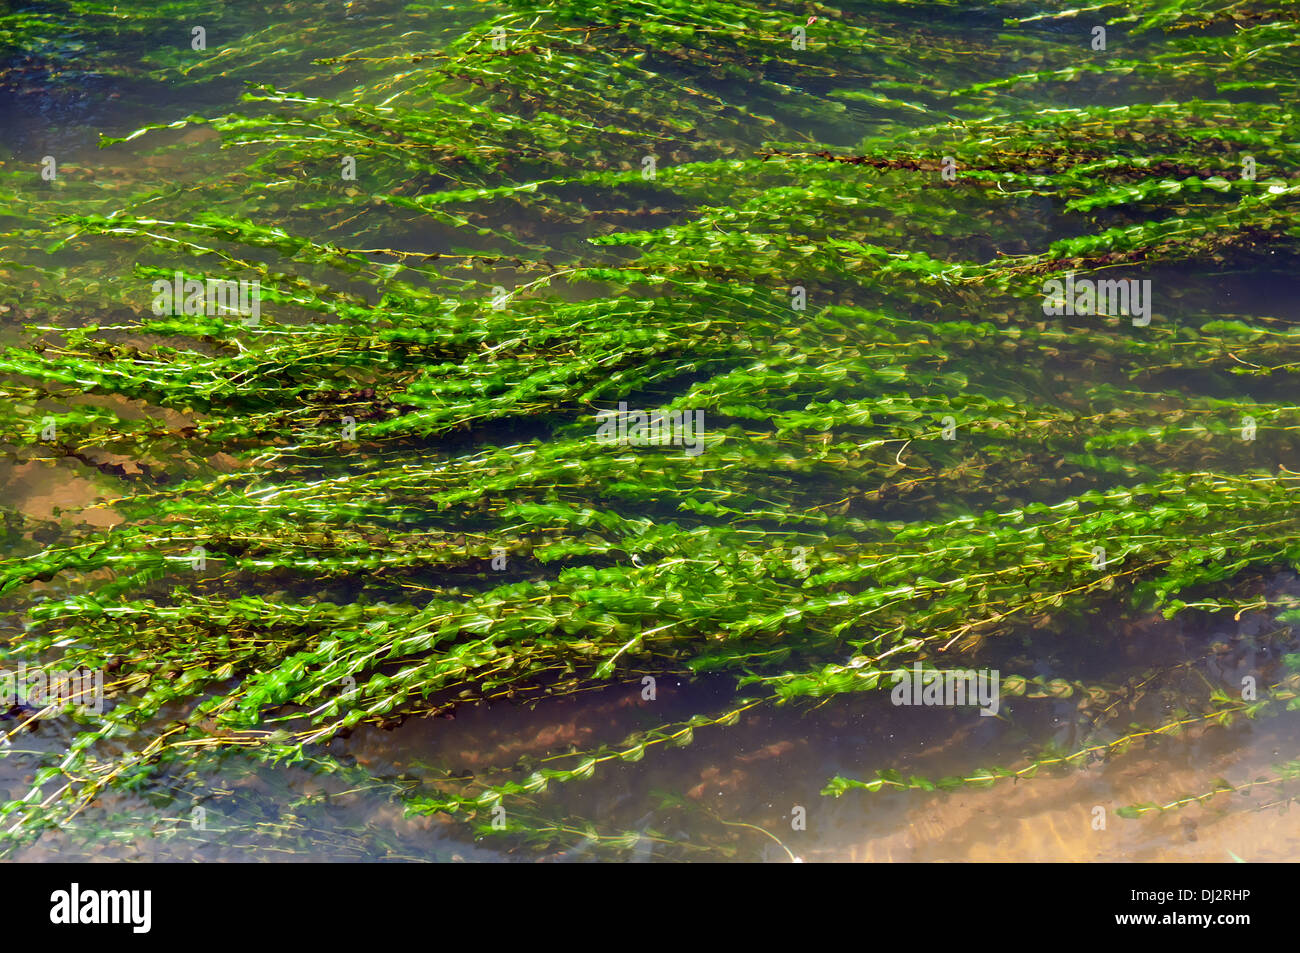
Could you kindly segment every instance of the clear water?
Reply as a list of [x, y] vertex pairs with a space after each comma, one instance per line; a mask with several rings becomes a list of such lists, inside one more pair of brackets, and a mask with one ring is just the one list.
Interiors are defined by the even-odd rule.
[[[1250, 777], [1278, 758], [1278, 741], [1296, 730], [1295, 714], [1257, 725], [1248, 721], [1186, 739], [1173, 737], [1116, 761], [1061, 775], [953, 794], [852, 794], [834, 801], [817, 793], [830, 776], [886, 765], [929, 777], [958, 773], [971, 763], [1014, 764], [1047, 731], [1068, 749], [1084, 741], [1075, 700], [1015, 702], [996, 720], [969, 710], [901, 710], [874, 696], [840, 699], [833, 707], [764, 710], [667, 757], [617, 767], [555, 793], [568, 813], [616, 830], [654, 829], [689, 843], [729, 834], [734, 858], [745, 860], [1225, 860], [1230, 852], [1251, 861], [1300, 858], [1300, 817], [1271, 805], [1277, 792], [1252, 795], [1255, 811], [1186, 810], [1094, 827], [1094, 808], [1198, 793], [1206, 776]], [[189, 24], [171, 23], [175, 36], [121, 36], [121, 47], [89, 54], [76, 31], [10, 61], [0, 93], [0, 162], [35, 170], [42, 156], [57, 155], [67, 178], [103, 209], [113, 194], [186, 179], [200, 169], [240, 165], [203, 126], [100, 149], [99, 135], [121, 136], [145, 124], [240, 109], [241, 77], [223, 75], [221, 55], [242, 78], [252, 66], [260, 81], [327, 94], [346, 93], [349, 77], [311, 62], [386, 38], [394, 54], [433, 50], [493, 6], [469, 2], [439, 6], [359, 1], [224, 5], [209, 25], [209, 58], [191, 83], [149, 69], [183, 56]], [[205, 829], [194, 829], [195, 778], [181, 777], [106, 799], [118, 833], [111, 844], [85, 842], [75, 831], [51, 832], [17, 855], [21, 859], [327, 860], [344, 859], [486, 860], [536, 856], [506, 853], [435, 817], [405, 818], [384, 790], [354, 791], [303, 766], [268, 770], [229, 754], [202, 780]], [[513, 755], [617, 740], [629, 731], [700, 711], [728, 695], [729, 682], [661, 682], [653, 704], [622, 687], [527, 707], [502, 703], [460, 710], [454, 720], [415, 717], [390, 730], [364, 728], [329, 748], [399, 782], [450, 768], [462, 773]], [[1112, 674], [1207, 656], [1228, 685], [1263, 629], [1263, 619], [1248, 615], [1233, 623], [1096, 618], [1068, 621], [1006, 647], [1036, 675]], [[0, 461], [0, 502], [37, 518], [109, 527], [118, 519], [109, 502], [122, 491], [114, 479], [69, 460], [58, 463]], [[679, 161], [757, 147], [766, 140], [851, 144], [880, 126], [872, 108], [850, 103], [835, 122], [801, 115], [796, 97], [779, 128], [745, 128], [727, 119], [676, 144]], [[1298, 317], [1295, 275], [1210, 275], [1174, 268], [1168, 281], [1177, 307]], [[366, 241], [436, 251], [446, 235], [396, 215], [364, 223]], [[949, 14], [944, 28], [999, 41], [1001, 21], [972, 6]], [[1052, 210], [1031, 202], [1020, 208], [1026, 239], [1064, 234]], [[66, 738], [67, 726], [52, 720], [15, 742], [14, 749], [51, 750]], [[599, 226], [588, 222], [539, 226], [539, 239], [568, 248]], [[13, 796], [30, 770], [19, 755], [0, 760], [0, 795]], [[1096, 658], [1097, 635], [1122, 624], [1127, 657]], [[719, 77], [708, 91], [730, 106], [745, 107], [752, 90]], [[646, 67], [691, 83], [701, 78], [669, 57], [657, 56]], [[987, 77], [974, 57], [949, 77], [954, 84]], [[1300, 581], [1285, 573], [1267, 581], [1271, 591], [1300, 594]], [[14, 340], [20, 315], [0, 315], [4, 341]], [[1040, 386], [1051, 394], [1063, 375], [1046, 366]], [[591, 855], [580, 846], [542, 859], [580, 860]], [[653, 861], [660, 850], [648, 837], [633, 857]], [[1076, 93], [1085, 102], [1123, 92], [1095, 88]], [[298, 230], [312, 235], [313, 218], [288, 212]], [[859, 64], [856, 88], [872, 80], [872, 64]], [[86, 65], [108, 61], [124, 71], [105, 75]], [[806, 830], [791, 827], [796, 808], [807, 809]], [[920, 15], [894, 27], [929, 30]], [[791, 76], [793, 85], [836, 82]], [[1155, 692], [1140, 705], [1161, 706]], [[600, 194], [581, 196], [597, 208]]]

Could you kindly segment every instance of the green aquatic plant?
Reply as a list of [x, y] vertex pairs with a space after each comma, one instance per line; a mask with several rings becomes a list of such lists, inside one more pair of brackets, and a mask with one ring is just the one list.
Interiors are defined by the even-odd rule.
[[[0, 41], [42, 56], [60, 34], [86, 36], [77, 69], [213, 88], [247, 82], [238, 110], [172, 111], [102, 140], [109, 176], [77, 157], [48, 182], [15, 156], [0, 165], [0, 312], [18, 319], [0, 346], [0, 438], [14, 458], [93, 474], [113, 526], [68, 525], [6, 508], [0, 590], [9, 624], [5, 663], [107, 672], [105, 711], [68, 707], [78, 730], [43, 755], [14, 751], [34, 772], [0, 806], [8, 846], [110, 810], [113, 792], [162, 789], [221, 759], [380, 786], [411, 812], [450, 816], [522, 850], [735, 852], [776, 836], [724, 817], [708, 845], [654, 826], [609, 831], [555, 803], [556, 789], [666, 752], [760, 712], [884, 690], [915, 662], [946, 668], [1002, 666], [1005, 694], [1022, 700], [1086, 698], [1087, 729], [1071, 751], [1040, 743], [1022, 764], [931, 781], [884, 766], [827, 782], [826, 793], [960, 787], [1086, 764], [1155, 738], [1295, 710], [1295, 678], [1269, 664], [1251, 701], [1205, 680], [1168, 684], [1174, 711], [1142, 709], [1148, 670], [1046, 679], [1009, 648], [1067, 630], [1079, 617], [1247, 613], [1278, 620], [1270, 637], [1285, 655], [1296, 613], [1277, 576], [1300, 569], [1298, 332], [1287, 316], [1250, 303], [1218, 307], [1212, 278], [1284, 281], [1300, 239], [1300, 163], [1293, 63], [1300, 43], [1288, 3], [1154, 2], [1089, 11], [1125, 41], [1107, 52], [1050, 26], [1068, 7], [994, 3], [963, 27], [934, 20], [935, 3], [517, 2], [495, 7], [375, 4], [379, 16], [285, 24], [234, 18], [203, 57], [185, 37], [137, 62], [94, 51], [93, 38], [123, 26], [146, 37], [201, 10], [184, 1], [129, 15], [108, 4], [50, 3], [0, 17]], [[402, 780], [354, 762], [334, 741], [354, 730], [500, 699], [526, 706], [580, 693], [637, 695], [649, 678], [730, 678], [716, 705], [584, 745], [503, 757], [468, 777], [443, 764]], [[1068, 277], [1150, 281], [1145, 325], [1128, 313], [1048, 313], [1043, 283]], [[617, 406], [704, 417], [698, 445], [602, 442], [598, 429]], [[157, 284], [255, 281], [259, 315], [157, 306]], [[19, 712], [4, 735], [16, 744], [36, 713]], [[290, 823], [259, 834], [298, 843]], [[1175, 659], [1162, 672], [1187, 674], [1199, 660]]]

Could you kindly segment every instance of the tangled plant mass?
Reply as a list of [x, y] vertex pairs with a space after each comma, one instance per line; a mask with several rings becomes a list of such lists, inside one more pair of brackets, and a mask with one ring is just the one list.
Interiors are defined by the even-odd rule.
[[[767, 841], [724, 821], [709, 837], [677, 838], [666, 825], [624, 831], [578, 816], [556, 789], [588, 783], [621, 764], [682, 756], [672, 750], [762, 712], [840, 704], [859, 692], [888, 707], [896, 673], [924, 669], [1000, 671], [1002, 701], [1077, 698], [1086, 733], [1064, 750], [1043, 735], [1028, 738], [1021, 761], [1006, 767], [977, 760], [958, 776], [904, 776], [892, 763], [825, 778], [826, 795], [995, 784], [1122, 754], [1137, 742], [1229, 723], [1240, 716], [1287, 718], [1297, 705], [1293, 625], [1300, 619], [1300, 331], [1295, 328], [1296, 239], [1300, 237], [1299, 38], [1291, 4], [1185, 0], [1074, 10], [1067, 3], [985, 3], [959, 17], [935, 12], [962, 5], [885, 0], [836, 6], [727, 0], [298, 5], [292, 24], [182, 1], [118, 12], [118, 4], [45, 3], [0, 15], [0, 47], [39, 55], [74, 38], [65, 78], [109, 77], [128, 89], [174, 80], [194, 104], [60, 162], [53, 178], [7, 155], [0, 166], [1, 439], [14, 459], [92, 475], [112, 525], [39, 517], [5, 506], [0, 566], [4, 667], [106, 672], [104, 712], [65, 707], [56, 745], [24, 744], [38, 711], [18, 705], [7, 720], [7, 792], [0, 807], [3, 850], [21, 850], [45, 829], [79, 830], [90, 839], [118, 829], [121, 791], [171, 791], [181, 804], [214, 797], [204, 772], [232, 757], [278, 771], [287, 765], [377, 791], [409, 811], [452, 818], [467, 832], [529, 856], [584, 844], [617, 856], [650, 838], [662, 856], [744, 856]], [[546, 705], [586, 691], [640, 695], [647, 679], [721, 679], [730, 688], [708, 709], [647, 723], [629, 735], [504, 757], [462, 774], [454, 763], [406, 773], [372, 770], [346, 752], [346, 736], [360, 726], [456, 712], [481, 701]], [[1239, 679], [1183, 678], [1211, 654], [1169, 655], [1155, 668], [1127, 663], [1118, 622], [1190, 615], [1255, 619], [1260, 661], [1244, 694]], [[1125, 814], [1213, 800], [1223, 791], [1268, 787], [1283, 798], [1300, 767], [1300, 751], [1284, 751], [1271, 774], [1215, 779], [1177, 801], [1128, 805]], [[1066, 632], [1109, 663], [1044, 676], [1033, 646]], [[678, 440], [601, 439], [618, 414], [654, 413], [692, 432]], [[1117, 283], [1090, 308], [1047, 307], [1069, 280]], [[225, 306], [178, 307], [186, 282], [217, 283]], [[138, 38], [137, 56], [96, 42], [115, 30]], [[1161, 685], [1162, 705], [1142, 709], [1137, 686]], [[187, 25], [204, 23], [207, 47], [195, 49]], [[262, 826], [263, 844], [293, 830]]]

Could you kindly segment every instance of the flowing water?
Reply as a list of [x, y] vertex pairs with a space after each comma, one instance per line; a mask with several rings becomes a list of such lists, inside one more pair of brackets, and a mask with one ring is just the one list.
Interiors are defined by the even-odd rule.
[[[905, 321], [982, 320], [1006, 307], [952, 283], [857, 293], [882, 260], [849, 246], [867, 235], [895, 254], [978, 262], [1041, 254], [1051, 243], [1162, 216], [1146, 205], [1081, 214], [1022, 179], [967, 193], [942, 179], [934, 124], [958, 119], [949, 92], [1020, 73], [1082, 68], [1069, 82], [1017, 89], [1021, 113], [1223, 98], [1247, 104], [1213, 128], [1274, 131], [1248, 105], [1289, 103], [1295, 84], [1226, 93], [1195, 70], [1087, 72], [1105, 57], [1151, 60], [1184, 34], [1118, 20], [1103, 52], [1089, 49], [1091, 15], [1007, 23], [1066, 5], [860, 3], [755, 5], [729, 26], [727, 5], [706, 4], [691, 34], [653, 32], [686, 19], [680, 4], [577, 4], [564, 15], [536, 3], [299, 0], [291, 3], [0, 4], [0, 166], [8, 209], [0, 206], [0, 345], [23, 350], [49, 325], [93, 328], [113, 346], [156, 360], [163, 346], [183, 349], [172, 366], [257, 352], [269, 337], [232, 345], [227, 329], [141, 328], [155, 274], [186, 267], [184, 241], [212, 242], [215, 261], [263, 276], [263, 310], [276, 334], [306, 332], [320, 316], [290, 293], [384, 310], [394, 274], [454, 312], [502, 288], [542, 285], [548, 308], [601, 299], [600, 273], [549, 281], [556, 269], [636, 267], [643, 244], [596, 246], [588, 240], [707, 221], [677, 241], [706, 281], [740, 288], [732, 265], [775, 280], [782, 323], [798, 334], [822, 307], [886, 304]], [[1223, 598], [1222, 610], [1169, 613], [1126, 592], [1010, 613], [971, 645], [953, 636], [970, 668], [1026, 677], [1045, 690], [1003, 695], [996, 718], [971, 707], [896, 706], [887, 691], [818, 691], [744, 710], [729, 727], [699, 727], [692, 743], [602, 765], [590, 778], [557, 782], [510, 827], [516, 801], [483, 802], [476, 816], [404, 810], [411, 797], [546, 762], [734, 705], [738, 674], [854, 669], [867, 654], [857, 628], [819, 642], [792, 623], [790, 660], [687, 672], [679, 647], [629, 648], [615, 677], [571, 682], [572, 661], [517, 687], [504, 675], [463, 697], [428, 692], [277, 761], [232, 744], [113, 785], [11, 846], [14, 859], [395, 860], [675, 859], [912, 861], [1289, 860], [1300, 857], [1300, 823], [1289, 805], [1297, 714], [1284, 703], [1297, 640], [1279, 613], [1300, 603], [1286, 508], [1214, 532], [1279, 541], [1277, 554], [1214, 557], [1232, 569], [1173, 590], [1188, 603]], [[520, 395], [506, 412], [469, 409], [455, 427], [400, 433], [388, 443], [334, 436], [339, 420], [307, 403], [312, 373], [327, 375], [332, 402], [365, 425], [365, 403], [415, 388], [421, 366], [458, 358], [431, 352], [399, 366], [336, 365], [332, 344], [301, 333], [293, 357], [221, 370], [233, 393], [243, 374], [294, 383], [238, 406], [72, 376], [42, 400], [27, 390], [40, 375], [8, 362], [6, 404], [33, 435], [42, 416], [76, 407], [173, 433], [134, 445], [79, 432], [75, 455], [9, 436], [0, 478], [11, 561], [150, 522], [131, 498], [265, 469], [263, 487], [409, 469], [562, 434], [583, 404], [562, 380]], [[770, 473], [773, 500], [749, 486], [741, 502], [754, 533], [774, 535], [805, 510], [912, 523], [1048, 502], [1179, 473], [1288, 474], [1295, 469], [1294, 375], [1231, 376], [1231, 363], [1258, 362], [1244, 350], [1169, 364], [1069, 338], [956, 365], [969, 383], [933, 382], [924, 355], [908, 366], [918, 377], [862, 382], [845, 400], [925, 391], [991, 395], [1079, 420], [1127, 407], [1121, 432], [1221, 411], [1220, 444], [1139, 443], [1128, 470], [1032, 459], [1040, 437], [1021, 431], [1026, 454], [963, 478], [926, 443], [895, 439], [883, 460], [897, 462], [868, 511], [845, 506], [835, 471]], [[482, 550], [457, 565], [430, 559], [367, 577], [272, 560], [256, 584], [223, 573], [221, 514], [194, 517], [201, 535], [170, 538], [172, 568], [139, 581], [150, 606], [258, 592], [274, 605], [429, 603], [430, 597], [468, 599], [503, 584]], [[1267, 222], [1252, 222], [1254, 243], [1117, 263], [1156, 288], [1155, 327], [1222, 319], [1267, 322], [1285, 366], [1300, 311], [1294, 253]], [[338, 523], [371, 532], [381, 560], [403, 531], [448, 532], [465, 547], [528, 518], [466, 501], [459, 511], [372, 489], [395, 509]], [[655, 408], [744, 360], [766, 360], [762, 339], [733, 335], [735, 352], [648, 349], [624, 366], [669, 369], [610, 390], [600, 399]], [[878, 136], [903, 144], [914, 127], [926, 143], [881, 165], [808, 166], [808, 222], [801, 219], [799, 161], [783, 183], [713, 165], [769, 152], [854, 154]], [[0, 768], [0, 803], [26, 797], [38, 765], [56, 763], [86, 723], [52, 716], [11, 735]], [[102, 589], [128, 571], [108, 562], [25, 580], [3, 618], [13, 650], [38, 627], [28, 609]], [[822, 791], [834, 777], [942, 778], [1092, 748], [1070, 766], [953, 790]], [[636, 549], [605, 548], [591, 522], [564, 556], [513, 555], [506, 583], [555, 579], [548, 557], [634, 573]], [[672, 525], [710, 512], [603, 486], [637, 479], [635, 464], [592, 480], [592, 496], [628, 518]], [[739, 239], [768, 187], [792, 235], [819, 228], [816, 255], [794, 243], [779, 267]], [[98, 740], [107, 765], [182, 718], [193, 700], [178, 692], [127, 735]], [[1245, 678], [1279, 688], [1267, 717], [1202, 718], [1216, 689], [1235, 705]], [[170, 639], [180, 672], [195, 630], [162, 623], [139, 643], [102, 652], [148, 672], [153, 639]], [[212, 421], [276, 415], [260, 433], [186, 444], [171, 437]], [[1292, 189], [1296, 142], [1236, 139]], [[356, 177], [339, 176], [333, 137], [350, 123], [364, 132]], [[206, 237], [178, 228], [206, 214], [277, 230]], [[206, 539], [213, 567], [173, 584], [193, 539]], [[283, 518], [315, 534], [315, 497], [303, 492]], [[1007, 328], [1047, 326], [1038, 298], [1024, 298]], [[491, 46], [500, 23], [504, 55], [458, 70], [456, 56]], [[870, 532], [849, 525], [819, 529], [828, 547], [860, 543]], [[301, 715], [328, 695], [270, 701], [264, 714]], [[418, 199], [458, 189], [486, 191], [462, 205], [420, 206]], [[785, 308], [786, 287], [806, 281], [816, 302], [806, 313]], [[724, 400], [716, 417], [754, 434], [758, 418]], [[1244, 409], [1255, 407], [1267, 440], [1235, 440]], [[60, 353], [90, 360], [131, 360], [79, 340]], [[446, 407], [393, 398], [375, 420]], [[951, 483], [920, 497], [901, 487], [941, 471]], [[490, 189], [556, 181], [541, 200]], [[398, 119], [339, 107], [354, 102], [412, 110]], [[336, 249], [368, 249], [373, 268], [327, 257]], [[199, 697], [219, 698], [243, 675], [216, 676]], [[795, 425], [817, 440], [859, 425]], [[1220, 778], [1238, 789], [1176, 809], [1170, 804], [1214, 791]], [[839, 273], [820, 259], [843, 226]], [[1209, 188], [1188, 202], [1193, 217], [1221, 200]], [[701, 591], [707, 613], [742, 597]], [[827, 592], [861, 593], [876, 582], [856, 577]], [[707, 449], [687, 483], [722, 465]], [[466, 264], [435, 277], [426, 255]], [[1272, 40], [1297, 53], [1284, 15]], [[699, 617], [701, 645], [727, 623]], [[42, 660], [93, 632], [40, 646]], [[921, 636], [956, 622], [917, 616]], [[993, 103], [971, 93], [963, 123]], [[420, 110], [442, 110], [421, 141]], [[281, 128], [256, 124], [268, 114], [298, 117]], [[1214, 15], [1219, 6], [1188, 3], [1189, 17]], [[504, 806], [505, 832], [494, 831], [491, 804]], [[661, 178], [637, 178], [651, 154]], [[595, 364], [590, 393], [612, 377]], [[836, 214], [828, 195], [855, 190]], [[247, 663], [259, 675], [286, 661]], [[15, 708], [0, 728], [30, 719]]]

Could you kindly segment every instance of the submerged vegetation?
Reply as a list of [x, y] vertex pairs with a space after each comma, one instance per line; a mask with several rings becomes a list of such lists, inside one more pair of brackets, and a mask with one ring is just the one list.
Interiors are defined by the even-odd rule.
[[[195, 97], [41, 176], [42, 149], [0, 162], [1, 439], [14, 459], [96, 476], [111, 527], [3, 511], [3, 666], [106, 672], [104, 713], [68, 706], [78, 730], [44, 751], [22, 743], [39, 712], [16, 706], [0, 727], [29, 774], [0, 805], [5, 850], [50, 829], [114, 830], [115, 793], [157, 789], [203, 804], [205, 767], [222, 758], [301, 768], [386, 792], [410, 812], [448, 816], [512, 849], [630, 851], [649, 838], [665, 856], [714, 856], [765, 843], [749, 826], [721, 817], [716, 842], [597, 827], [555, 794], [625, 762], [650, 761], [765, 709], [838, 704], [866, 692], [885, 708], [897, 670], [998, 668], [1007, 699], [1079, 699], [1077, 746], [1030, 737], [1020, 764], [970, 763], [959, 777], [910, 776], [885, 763], [824, 780], [826, 795], [985, 784], [1088, 764], [1162, 736], [1295, 710], [1300, 553], [1300, 336], [1293, 307], [1300, 221], [1300, 27], [1293, 2], [1140, 0], [1127, 6], [942, 2], [786, 3], [673, 0], [484, 4], [290, 3], [291, 25], [252, 5], [247, 20], [181, 0], [131, 11], [97, 1], [21, 4], [0, 17], [8, 84], [102, 82], [131, 95], [173, 81]], [[521, 707], [591, 690], [643, 697], [647, 679], [727, 679], [715, 706], [587, 744], [506, 757], [469, 775], [449, 764], [399, 776], [370, 770], [337, 745], [351, 731], [499, 699]], [[1203, 674], [1217, 648], [1132, 666], [1124, 643], [1153, 615], [1252, 619], [1253, 690]], [[1122, 313], [1046, 314], [1045, 281], [1149, 281], [1149, 323]], [[596, 430], [617, 407], [703, 416], [702, 446], [610, 444]], [[156, 306], [155, 281], [257, 282], [259, 315]], [[1177, 802], [1127, 805], [1132, 816], [1260, 787], [1286, 800], [1300, 757], [1289, 749], [1269, 777], [1212, 778]], [[1080, 642], [1078, 672], [1044, 675], [1034, 647], [1067, 633]]]

